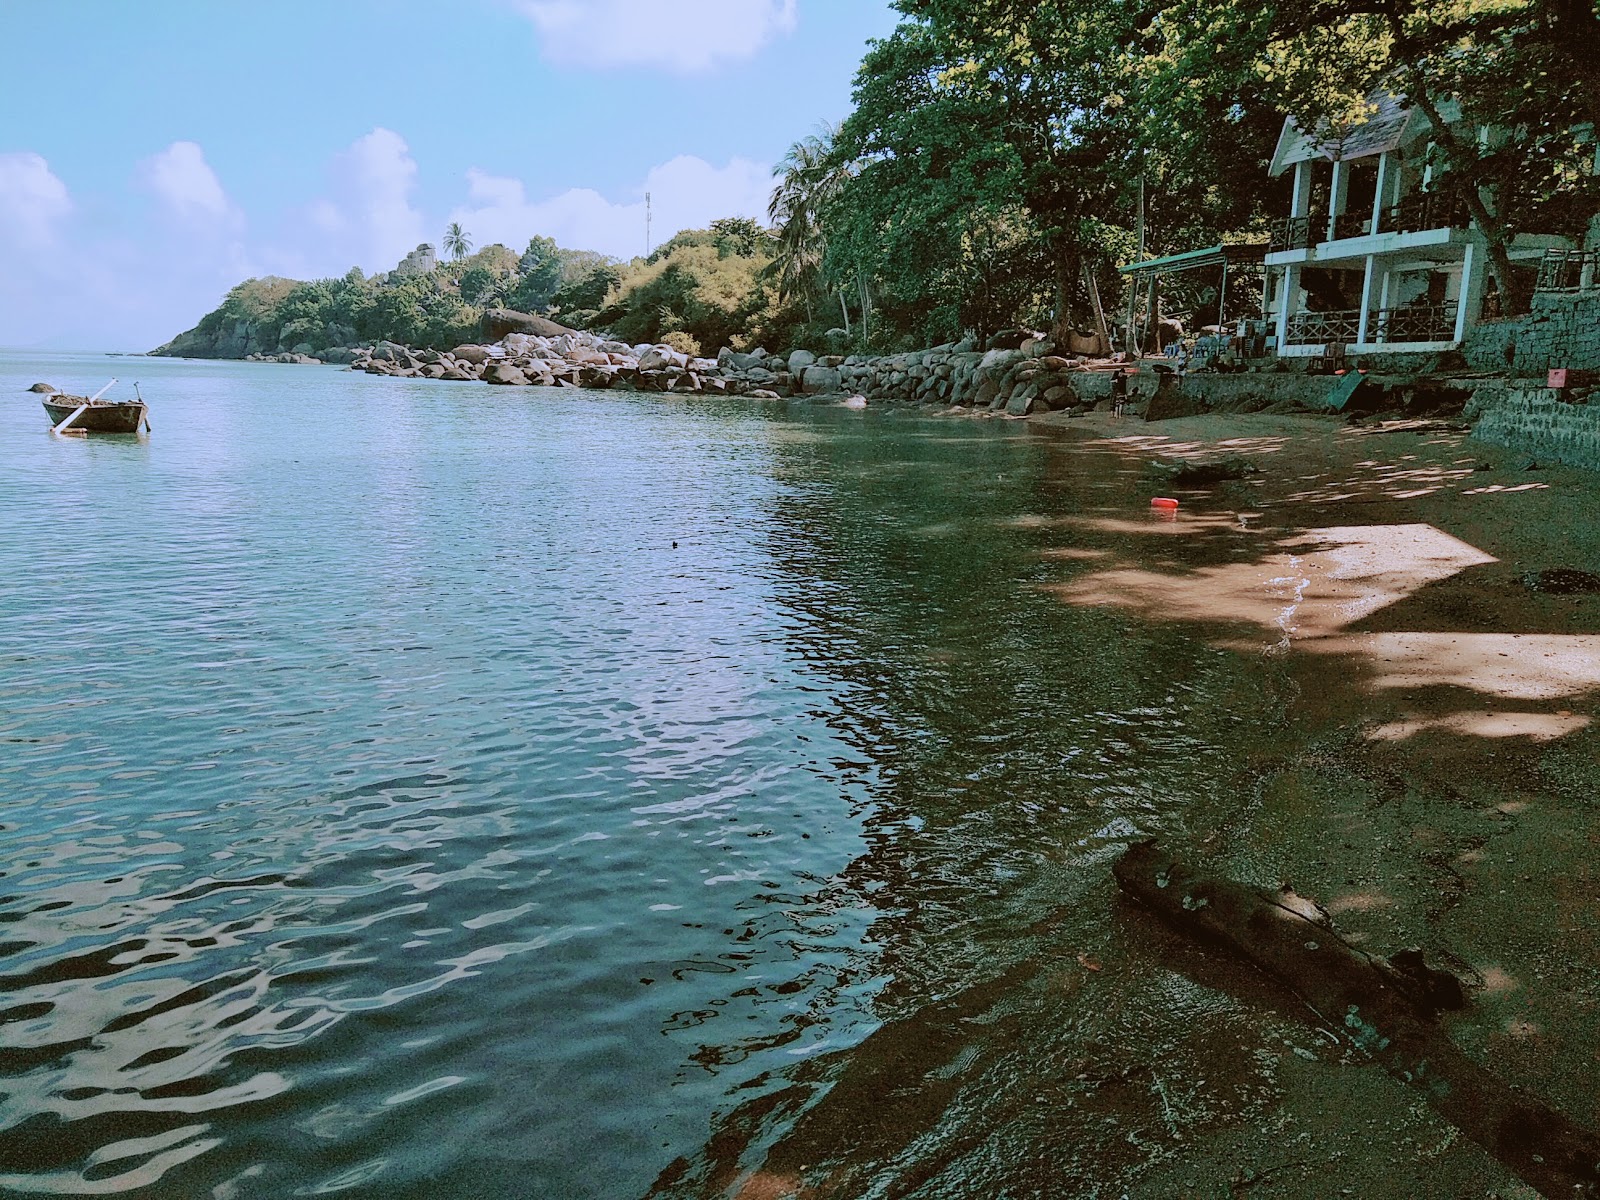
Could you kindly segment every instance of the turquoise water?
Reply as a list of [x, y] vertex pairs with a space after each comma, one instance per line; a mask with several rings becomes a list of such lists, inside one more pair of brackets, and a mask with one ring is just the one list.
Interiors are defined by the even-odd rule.
[[[285, 366], [11, 354], [0, 361], [0, 980], [0, 1192], [51, 1194], [613, 1197], [704, 1192], [708, 1136], [738, 1103], [781, 1092], [796, 1070], [859, 1070], [889, 1029], [1035, 956], [1050, 912], [1085, 946], [1105, 924], [1105, 860], [1134, 830], [1167, 827], [1228, 788], [1216, 771], [1254, 703], [1213, 704], [1234, 668], [1186, 632], [1058, 602], [1044, 586], [1073, 577], [1071, 517], [1137, 505], [1135, 469], [1028, 426], [883, 412], [452, 385]], [[53, 439], [29, 382], [93, 391], [113, 372], [140, 381], [155, 429], [147, 438]]]

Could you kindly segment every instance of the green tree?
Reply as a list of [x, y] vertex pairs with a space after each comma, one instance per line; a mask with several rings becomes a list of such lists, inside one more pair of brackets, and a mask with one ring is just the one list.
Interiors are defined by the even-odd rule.
[[542, 312], [548, 309], [563, 281], [563, 252], [554, 240], [547, 237], [535, 236], [530, 240], [517, 265], [517, 280], [509, 296], [510, 305], [519, 311]]
[[458, 222], [452, 222], [447, 228], [443, 241], [444, 248], [451, 258], [457, 260], [465, 256], [472, 249], [472, 244], [466, 232]]
[[776, 252], [774, 265], [780, 301], [798, 298], [804, 302], [811, 321], [813, 296], [823, 288], [822, 270], [826, 254], [825, 213], [836, 197], [847, 176], [834, 151], [839, 131], [837, 126], [824, 125], [820, 130], [795, 142], [773, 171], [778, 181], [769, 202], [768, 213], [775, 230]]
[[765, 235], [759, 223], [752, 219], [735, 217], [713, 220], [709, 226], [718, 252], [724, 256], [735, 255], [748, 258], [755, 255]]

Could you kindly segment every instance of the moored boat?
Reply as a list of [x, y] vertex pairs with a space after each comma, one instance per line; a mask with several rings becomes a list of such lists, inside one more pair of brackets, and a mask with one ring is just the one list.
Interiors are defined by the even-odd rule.
[[113, 401], [100, 398], [115, 382], [115, 378], [91, 398], [58, 393], [53, 393], [41, 399], [55, 433], [137, 433], [142, 425], [148, 430], [147, 406], [141, 398], [131, 401]]

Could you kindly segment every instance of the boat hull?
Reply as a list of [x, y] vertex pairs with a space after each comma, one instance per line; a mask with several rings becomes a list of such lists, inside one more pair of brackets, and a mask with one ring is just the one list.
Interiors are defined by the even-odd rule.
[[[138, 402], [100, 402], [91, 403], [69, 428], [86, 432], [109, 433], [136, 433], [145, 417], [148, 407]], [[64, 397], [56, 395], [41, 401], [53, 426], [58, 425], [75, 411], [84, 402], [83, 398]]]

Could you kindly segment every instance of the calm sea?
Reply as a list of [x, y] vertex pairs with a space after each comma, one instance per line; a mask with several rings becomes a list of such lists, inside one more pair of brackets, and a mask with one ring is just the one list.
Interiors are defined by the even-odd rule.
[[[962, 1028], [1003, 1019], [1016, 972], [1095, 951], [1108, 920], [1107, 861], [1136, 829], [1177, 828], [1197, 806], [1227, 803], [1225, 761], [1258, 715], [1235, 661], [1175, 628], [1062, 602], [1049, 591], [1117, 538], [1073, 523], [1085, 515], [1144, 514], [1134, 466], [1020, 422], [979, 422], [911, 413], [386, 380], [324, 368], [12, 353], [0, 365], [0, 1192], [22, 1195], [623, 1197], [723, 1189], [822, 1094], [866, 1073], [886, 1105], [963, 1077]], [[114, 373], [152, 404], [148, 438], [54, 439], [29, 382], [91, 392]], [[911, 1106], [860, 1153], [916, 1156], [937, 1120]], [[1055, 1068], [1019, 1044], [1003, 1075], [1025, 1095]], [[1067, 1028], [1103, 1003], [1060, 991], [1051, 1027]]]

